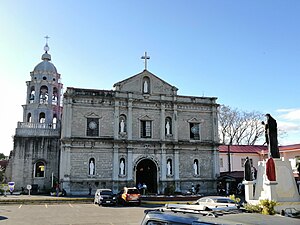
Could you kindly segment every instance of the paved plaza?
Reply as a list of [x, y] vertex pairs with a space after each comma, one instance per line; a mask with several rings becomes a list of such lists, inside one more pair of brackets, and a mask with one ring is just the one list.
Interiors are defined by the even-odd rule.
[[148, 209], [154, 206], [140, 207], [101, 207], [92, 203], [88, 204], [76, 204], [69, 203], [65, 204], [43, 204], [37, 205], [15, 204], [0, 204], [0, 224], [15, 225], [39, 225], [43, 224], [50, 225], [93, 225], [98, 224], [121, 225], [127, 224], [128, 225], [139, 225], [143, 218], [145, 209]]

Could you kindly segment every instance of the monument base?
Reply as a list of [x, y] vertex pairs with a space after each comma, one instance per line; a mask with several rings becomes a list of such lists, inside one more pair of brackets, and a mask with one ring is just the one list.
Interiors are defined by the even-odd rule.
[[257, 181], [255, 185], [255, 189], [254, 200], [266, 199], [273, 200], [279, 202], [300, 202], [300, 196], [297, 188], [295, 179], [293, 175], [292, 169], [289, 161], [285, 161], [282, 159], [274, 159], [276, 177], [276, 181], [269, 181], [266, 174], [266, 161], [260, 161], [258, 165]]
[[246, 202], [251, 202], [249, 201], [254, 200], [254, 186], [255, 182], [253, 181], [243, 181], [243, 183], [245, 187], [245, 198]]

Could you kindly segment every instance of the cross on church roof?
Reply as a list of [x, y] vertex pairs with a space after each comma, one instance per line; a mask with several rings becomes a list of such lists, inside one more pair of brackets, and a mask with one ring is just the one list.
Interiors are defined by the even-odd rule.
[[145, 70], [147, 70], [147, 60], [150, 59], [150, 56], [147, 56], [147, 52], [145, 52], [145, 55], [140, 58], [143, 59], [144, 59], [145, 66]]

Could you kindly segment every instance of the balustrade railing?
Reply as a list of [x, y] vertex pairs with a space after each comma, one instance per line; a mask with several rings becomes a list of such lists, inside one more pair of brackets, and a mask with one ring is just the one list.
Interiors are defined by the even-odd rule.
[[58, 123], [41, 123], [23, 122], [18, 122], [16, 133], [17, 136], [59, 136], [60, 134], [60, 127]]

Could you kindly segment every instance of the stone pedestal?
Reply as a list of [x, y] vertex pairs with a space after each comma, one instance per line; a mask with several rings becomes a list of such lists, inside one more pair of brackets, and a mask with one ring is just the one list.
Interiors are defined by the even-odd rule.
[[252, 181], [243, 181], [243, 183], [245, 186], [245, 200], [248, 202], [254, 199], [254, 183], [256, 182]]
[[274, 159], [276, 177], [276, 181], [268, 181], [266, 173], [266, 162], [264, 161], [259, 162], [258, 167], [257, 181], [256, 183], [254, 199], [256, 200], [265, 199], [273, 200], [279, 202], [299, 202], [300, 198], [295, 181], [290, 163], [290, 162], [283, 159]]
[[274, 200], [278, 199], [278, 196], [276, 190], [276, 185], [279, 184], [275, 181], [268, 181], [264, 182], [264, 190], [265, 194], [262, 199]]

